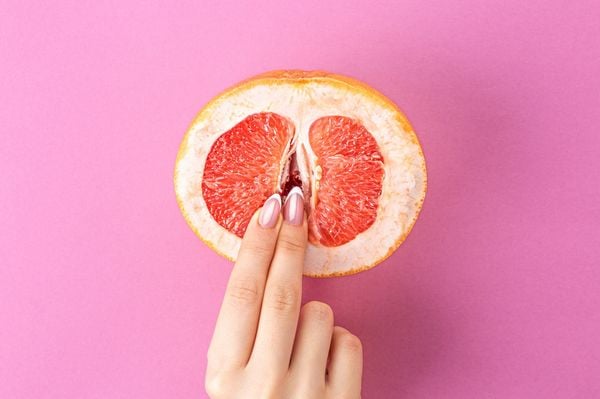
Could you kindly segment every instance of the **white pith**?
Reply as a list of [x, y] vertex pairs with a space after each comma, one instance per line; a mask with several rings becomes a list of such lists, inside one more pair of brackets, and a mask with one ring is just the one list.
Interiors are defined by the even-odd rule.
[[[289, 119], [294, 125], [296, 134], [293, 148], [297, 149], [298, 163], [302, 177], [308, 177], [307, 164], [315, 171], [318, 161], [308, 145], [308, 131], [311, 124], [320, 117], [340, 115], [359, 120], [375, 139], [383, 156], [385, 173], [376, 220], [373, 225], [350, 242], [337, 247], [324, 247], [310, 244], [306, 255], [305, 274], [318, 276], [347, 273], [370, 266], [386, 257], [411, 228], [423, 200], [426, 180], [423, 155], [411, 132], [405, 130], [395, 109], [383, 101], [376, 101], [362, 89], [346, 84], [331, 84], [327, 78], [310, 80], [305, 83], [265, 80], [268, 84], [255, 83], [243, 85], [219, 98], [203, 110], [189, 130], [185, 144], [181, 149], [175, 174], [176, 194], [188, 221], [200, 236], [227, 258], [236, 259], [241, 239], [218, 224], [211, 216], [202, 197], [201, 182], [206, 158], [215, 140], [249, 115], [260, 112], [274, 112]], [[310, 184], [311, 190], [318, 189], [312, 173]], [[300, 145], [304, 145], [309, 155], [306, 161]], [[315, 196], [307, 197], [305, 191], [305, 197], [313, 203]]]

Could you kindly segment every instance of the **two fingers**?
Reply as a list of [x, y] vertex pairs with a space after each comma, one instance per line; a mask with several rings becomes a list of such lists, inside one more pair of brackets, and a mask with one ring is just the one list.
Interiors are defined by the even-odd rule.
[[237, 261], [231, 275], [208, 354], [210, 363], [219, 368], [240, 369], [255, 365], [260, 369], [272, 374], [289, 372], [302, 384], [314, 386], [317, 380], [335, 395], [350, 392], [360, 392], [362, 369], [362, 348], [359, 340], [342, 327], [334, 327], [333, 312], [328, 305], [313, 301], [305, 305], [300, 313], [302, 286], [302, 274], [307, 243], [307, 223], [304, 213], [304, 203], [301, 190], [295, 187], [287, 196], [286, 203], [282, 204], [278, 194], [270, 197], [250, 221], [239, 252]]
[[285, 204], [281, 204], [280, 196], [275, 194], [266, 201], [262, 209], [254, 215], [249, 224], [239, 252], [237, 261], [230, 278], [209, 351], [209, 361], [234, 367], [243, 367], [251, 361], [260, 363], [278, 370], [282, 369], [282, 364], [288, 364], [296, 328], [301, 298], [302, 271], [307, 240], [307, 230], [301, 190], [293, 189], [287, 197]]
[[289, 364], [296, 331], [301, 300], [302, 288], [302, 274], [304, 263], [304, 258], [307, 242], [307, 230], [302, 193], [300, 189], [294, 188], [287, 197], [283, 213], [284, 220], [280, 230], [267, 278], [254, 349], [250, 362], [255, 362], [271, 370], [287, 370]]

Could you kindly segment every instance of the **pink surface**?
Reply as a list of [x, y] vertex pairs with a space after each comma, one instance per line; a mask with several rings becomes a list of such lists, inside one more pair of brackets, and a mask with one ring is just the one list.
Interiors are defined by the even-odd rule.
[[311, 1], [246, 6], [231, 1], [189, 2], [70, 2], [54, 7], [41, 2], [4, 1], [0, 15], [0, 288], [0, 398], [202, 398], [205, 352], [231, 264], [213, 254], [189, 231], [176, 205], [172, 183], [174, 160], [182, 135], [197, 110], [221, 89], [252, 74], [278, 68], [323, 69], [358, 77], [386, 93], [406, 111], [421, 139], [429, 166], [429, 192], [422, 215], [409, 239], [387, 262], [369, 272], [346, 278], [305, 281], [306, 298], [331, 302], [338, 322], [362, 336], [365, 348], [364, 398], [600, 398], [600, 40], [600, 4], [596, 1], [391, 1], [375, 6], [370, 1]]

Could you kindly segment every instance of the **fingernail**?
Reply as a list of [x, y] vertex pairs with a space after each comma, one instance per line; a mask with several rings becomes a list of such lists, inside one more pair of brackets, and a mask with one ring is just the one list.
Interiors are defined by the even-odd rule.
[[302, 191], [299, 187], [293, 187], [287, 196], [284, 207], [284, 219], [288, 222], [293, 225], [300, 225], [303, 223], [304, 211], [304, 199]]
[[273, 228], [277, 223], [281, 208], [281, 199], [280, 195], [276, 193], [267, 199], [264, 204], [259, 215], [258, 221], [260, 225], [264, 228]]

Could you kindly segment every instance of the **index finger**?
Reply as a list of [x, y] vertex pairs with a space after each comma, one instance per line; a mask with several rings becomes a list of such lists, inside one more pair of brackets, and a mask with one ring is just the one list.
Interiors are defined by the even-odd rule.
[[208, 353], [209, 360], [221, 366], [232, 367], [245, 366], [250, 356], [256, 332], [266, 279], [277, 240], [278, 231], [281, 225], [280, 213], [281, 209], [281, 197], [277, 194], [273, 194], [265, 203], [262, 209], [256, 212], [250, 222], [245, 233], [238, 256], [229, 280]]

